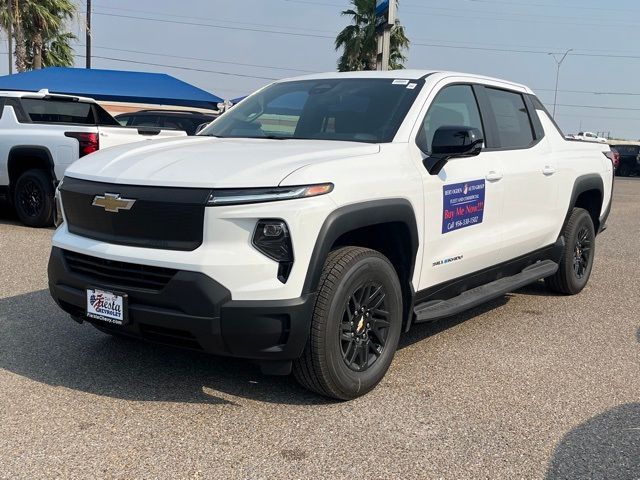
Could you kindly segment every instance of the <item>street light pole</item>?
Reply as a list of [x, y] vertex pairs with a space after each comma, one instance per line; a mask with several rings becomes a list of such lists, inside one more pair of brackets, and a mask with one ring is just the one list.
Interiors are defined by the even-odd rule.
[[86, 15], [86, 42], [85, 40], [86, 48], [86, 68], [91, 70], [91, 42], [92, 38], [91, 25], [91, 0], [87, 0]]
[[556, 108], [557, 104], [557, 97], [559, 81], [560, 69], [562, 64], [568, 55], [574, 49], [570, 49], [565, 52], [563, 56], [562, 56], [559, 61], [555, 53], [549, 53], [549, 55], [553, 57], [557, 65], [557, 71], [555, 87], [554, 100], [554, 104], [552, 117], [555, 119]]

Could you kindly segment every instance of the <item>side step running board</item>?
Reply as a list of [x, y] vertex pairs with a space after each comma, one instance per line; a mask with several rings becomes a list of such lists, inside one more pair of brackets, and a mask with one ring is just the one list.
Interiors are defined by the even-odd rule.
[[533, 264], [514, 276], [502, 278], [493, 282], [472, 289], [464, 292], [458, 296], [447, 300], [435, 300], [416, 305], [414, 311], [416, 318], [414, 323], [422, 323], [440, 319], [457, 314], [491, 300], [523, 287], [540, 279], [553, 275], [558, 270], [559, 265], [551, 260], [546, 260]]

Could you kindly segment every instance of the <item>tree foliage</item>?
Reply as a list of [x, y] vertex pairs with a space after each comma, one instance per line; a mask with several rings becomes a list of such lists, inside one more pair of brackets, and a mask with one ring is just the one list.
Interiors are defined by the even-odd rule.
[[76, 7], [71, 0], [0, 0], [0, 26], [7, 33], [10, 21], [9, 16], [8, 1], [12, 1], [13, 18], [11, 23], [15, 45], [15, 60], [18, 72], [52, 66], [72, 66], [74, 62], [73, 51], [71, 44], [76, 38], [73, 34], [67, 31], [66, 27], [67, 21], [71, 19], [75, 13]]
[[[338, 62], [338, 71], [376, 70], [377, 66], [377, 42], [375, 8], [376, 0], [351, 0], [353, 8], [340, 12], [344, 16], [351, 17], [351, 24], [344, 28], [337, 36], [335, 42], [335, 50], [344, 50]], [[406, 60], [404, 52], [409, 47], [410, 41], [406, 36], [404, 28], [397, 18], [395, 24], [391, 30], [390, 69], [402, 69]]]

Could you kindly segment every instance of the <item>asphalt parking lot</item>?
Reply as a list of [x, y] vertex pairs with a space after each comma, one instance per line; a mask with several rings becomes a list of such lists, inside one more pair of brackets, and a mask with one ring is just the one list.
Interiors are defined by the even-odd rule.
[[0, 213], [0, 478], [452, 478], [605, 478], [640, 479], [640, 301], [639, 297], [640, 179], [618, 179], [608, 230], [598, 239], [596, 263], [589, 286], [577, 297], [549, 296], [541, 285], [532, 286], [448, 321], [416, 327], [405, 337], [385, 381], [368, 396], [348, 403], [331, 402], [308, 393], [287, 378], [261, 376], [257, 368], [246, 362], [214, 357], [106, 336], [87, 325], [78, 325], [56, 308], [47, 291], [46, 267], [52, 230], [34, 230], [19, 226], [8, 212]]

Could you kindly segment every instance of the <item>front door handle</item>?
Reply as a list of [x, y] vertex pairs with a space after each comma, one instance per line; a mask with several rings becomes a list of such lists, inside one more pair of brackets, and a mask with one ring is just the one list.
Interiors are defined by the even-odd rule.
[[546, 176], [550, 176], [552, 175], [557, 171], [551, 166], [548, 165], [543, 168], [543, 174]]
[[486, 176], [486, 180], [490, 181], [491, 182], [495, 182], [500, 180], [504, 177], [503, 176], [501, 173], [494, 171], [490, 171]]

